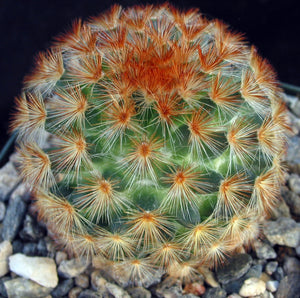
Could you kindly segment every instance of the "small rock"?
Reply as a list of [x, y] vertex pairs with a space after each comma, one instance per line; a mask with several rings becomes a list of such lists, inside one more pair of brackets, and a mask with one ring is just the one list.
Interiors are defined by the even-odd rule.
[[80, 287], [85, 289], [89, 287], [89, 276], [85, 274], [81, 274], [75, 277], [75, 284]]
[[289, 297], [294, 298], [299, 297], [300, 289], [300, 274], [296, 273], [293, 273], [289, 275], [284, 277], [280, 282], [277, 293], [276, 294], [276, 298], [285, 298]]
[[0, 202], [0, 222], [2, 222], [5, 216], [6, 211], [6, 207], [4, 203], [1, 201]]
[[24, 244], [23, 248], [22, 253], [27, 256], [36, 256], [38, 251], [37, 246], [37, 244], [35, 243], [28, 243]]
[[43, 238], [39, 240], [37, 246], [37, 250], [38, 256], [44, 256], [44, 257], [48, 256], [47, 244], [46, 243], [44, 238]]
[[264, 242], [257, 240], [253, 243], [255, 251], [258, 258], [263, 259], [274, 259], [278, 256], [277, 255], [274, 249], [268, 244]]
[[55, 261], [57, 265], [60, 265], [62, 261], [67, 260], [68, 256], [66, 255], [68, 254], [62, 251], [58, 251], [56, 252]]
[[106, 288], [108, 292], [112, 295], [117, 298], [130, 298], [130, 296], [125, 290], [118, 286], [114, 284], [107, 282], [105, 285]]
[[216, 280], [214, 274], [209, 269], [205, 268], [201, 268], [201, 273], [203, 276], [206, 283], [212, 287], [220, 287], [220, 285]]
[[244, 281], [244, 283], [241, 288], [239, 292], [239, 295], [243, 297], [257, 296], [264, 293], [266, 289], [266, 285], [265, 282], [257, 278], [253, 277]]
[[66, 278], [72, 278], [77, 276], [82, 273], [86, 270], [90, 263], [87, 259], [83, 258], [79, 258], [77, 259], [65, 260], [61, 262], [58, 268], [58, 274], [63, 277]]
[[297, 246], [295, 250], [296, 250], [297, 257], [298, 256], [300, 256], [300, 246]]
[[288, 147], [286, 156], [286, 160], [289, 165], [299, 165], [300, 163], [300, 149], [299, 151], [300, 145], [300, 139], [298, 136], [288, 137], [288, 142], [289, 146]]
[[266, 287], [268, 291], [272, 292], [276, 292], [278, 288], [279, 284], [280, 283], [276, 280], [271, 280], [266, 282]]
[[128, 288], [127, 291], [130, 295], [133, 298], [150, 298], [152, 297], [151, 292], [146, 289], [142, 287], [136, 287], [132, 288]]
[[234, 256], [230, 259], [226, 265], [220, 268], [216, 271], [218, 281], [222, 283], [222, 284], [226, 284], [232, 281], [236, 280], [245, 274], [250, 268], [252, 261], [252, 259], [250, 255], [246, 254], [241, 254]]
[[11, 254], [12, 256], [13, 248], [10, 242], [8, 241], [4, 241], [0, 243], [0, 277], [4, 276], [5, 274], [9, 272], [8, 263], [8, 258]]
[[24, 242], [23, 244], [23, 242], [17, 239], [16, 241], [15, 239], [12, 243], [13, 249], [13, 254], [20, 253], [24, 252], [23, 251]]
[[52, 290], [52, 288], [46, 287], [44, 287], [28, 279], [24, 278], [14, 278], [16, 279], [9, 280], [4, 282], [4, 286], [5, 286], [8, 297], [15, 298], [25, 298], [40, 297], [44, 297], [48, 295]]
[[293, 219], [289, 218], [282, 217], [274, 221], [266, 221], [264, 225], [264, 233], [267, 238], [273, 245], [277, 244], [286, 246], [291, 247], [297, 247], [300, 243], [300, 223], [296, 223]]
[[69, 291], [73, 288], [74, 284], [74, 282], [72, 278], [64, 280], [63, 281], [59, 283], [57, 287], [51, 292], [52, 297], [55, 298], [60, 298], [68, 294]]
[[274, 272], [274, 276], [276, 280], [281, 281], [284, 277], [284, 272], [282, 267], [278, 267], [276, 271]]
[[26, 214], [23, 224], [23, 228], [20, 232], [19, 235], [22, 240], [32, 242], [37, 240], [42, 237], [44, 233], [39, 225], [37, 225], [36, 221], [28, 214]]
[[45, 287], [53, 288], [57, 286], [58, 282], [58, 278], [55, 263], [53, 259], [42, 257], [28, 257], [22, 254], [16, 254], [9, 257], [9, 266], [10, 270], [19, 275], [25, 278], [28, 278]]
[[16, 170], [14, 166], [11, 162], [7, 162], [0, 170], [0, 200], [3, 201], [7, 200], [10, 193], [17, 184], [20, 179]]
[[300, 275], [300, 261], [298, 259], [294, 257], [289, 257], [287, 255], [284, 259], [284, 262], [283, 269], [286, 275], [290, 275], [289, 274], [298, 272]]
[[24, 217], [25, 215], [26, 209], [26, 205], [23, 201], [21, 197], [15, 197], [14, 199], [10, 198], [9, 203], [3, 222], [2, 238], [5, 240], [12, 241], [18, 233]]
[[78, 298], [80, 294], [82, 291], [83, 290], [79, 287], [75, 287], [71, 289], [68, 294], [68, 298]]
[[300, 196], [295, 193], [291, 191], [289, 191], [285, 194], [284, 199], [290, 208], [291, 212], [296, 215], [300, 215]]
[[97, 292], [90, 290], [86, 290], [82, 291], [79, 295], [78, 298], [98, 298], [102, 297], [100, 293], [100, 296]]
[[300, 195], [300, 179], [299, 175], [295, 174], [292, 173], [289, 178], [288, 183], [291, 190], [298, 195]]
[[233, 293], [228, 296], [226, 297], [229, 298], [241, 298], [241, 296], [236, 293]]
[[78, 287], [74, 287], [67, 293], [67, 297], [70, 298], [78, 298], [81, 292], [83, 291], [82, 288]]
[[276, 270], [278, 266], [278, 262], [276, 261], [272, 261], [268, 263], [267, 264], [265, 268], [266, 273], [270, 275], [272, 275]]
[[7, 297], [7, 292], [4, 284], [6, 281], [11, 280], [11, 278], [7, 276], [3, 277], [0, 280], [0, 297], [4, 297], [7, 298], [8, 296]]
[[225, 290], [219, 287], [215, 287], [217, 288], [209, 288], [205, 293], [203, 297], [204, 298], [223, 298], [227, 297], [227, 294]]

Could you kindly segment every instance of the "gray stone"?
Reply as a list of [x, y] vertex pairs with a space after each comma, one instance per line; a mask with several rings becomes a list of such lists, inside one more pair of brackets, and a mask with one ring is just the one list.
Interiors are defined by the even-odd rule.
[[23, 227], [19, 234], [20, 238], [25, 241], [29, 241], [33, 242], [38, 240], [39, 238], [43, 237], [44, 233], [41, 228], [33, 218], [28, 214], [26, 214], [23, 224]]
[[272, 292], [276, 292], [278, 288], [279, 284], [280, 283], [276, 280], [271, 280], [266, 282], [266, 287], [268, 291]]
[[286, 202], [289, 206], [292, 214], [299, 215], [300, 215], [300, 196], [295, 193], [291, 191], [288, 191], [284, 197], [284, 198]]
[[300, 163], [300, 149], [299, 151], [300, 145], [300, 139], [298, 136], [294, 136], [287, 139], [289, 144], [286, 156], [286, 160], [289, 165], [299, 165]]
[[27, 256], [36, 256], [38, 252], [37, 245], [36, 243], [32, 243], [31, 242], [23, 244], [23, 248], [22, 253]]
[[23, 249], [24, 243], [18, 239], [16, 241], [15, 239], [12, 243], [13, 249], [13, 254], [20, 253], [22, 253]]
[[270, 261], [272, 262], [268, 262], [265, 269], [266, 273], [271, 276], [277, 269], [278, 265], [278, 262], [276, 261]]
[[285, 275], [290, 275], [292, 273], [297, 273], [297, 271], [300, 275], [300, 262], [297, 258], [293, 257], [288, 257], [287, 255], [284, 259], [283, 269], [285, 273]]
[[227, 293], [238, 293], [245, 280], [253, 277], [258, 278], [260, 278], [262, 273], [262, 268], [264, 267], [260, 264], [256, 264], [251, 267], [248, 272], [238, 279], [228, 283], [229, 284], [223, 284], [223, 288], [225, 289]]
[[74, 282], [72, 278], [64, 280], [63, 281], [59, 283], [57, 287], [51, 292], [52, 297], [55, 298], [60, 298], [68, 294], [69, 291], [73, 288], [74, 284]]
[[300, 179], [299, 175], [292, 173], [289, 177], [288, 183], [290, 188], [295, 194], [300, 195]]
[[11, 280], [11, 278], [7, 276], [3, 277], [0, 280], [0, 297], [5, 297], [5, 298], [9, 297], [7, 295], [7, 293], [4, 283], [5, 282], [9, 280]]
[[268, 244], [259, 240], [255, 240], [253, 244], [257, 257], [261, 259], [274, 259], [278, 256], [277, 255], [274, 249]]
[[80, 287], [85, 289], [89, 287], [89, 276], [85, 274], [81, 274], [75, 277], [75, 284]]
[[234, 256], [230, 259], [229, 259], [227, 264], [224, 266], [219, 268], [216, 272], [217, 277], [218, 281], [222, 283], [223, 284], [228, 284], [228, 283], [238, 279], [242, 276], [247, 273], [250, 268], [252, 261], [252, 259], [250, 255], [246, 254], [241, 254]]
[[14, 166], [11, 162], [7, 162], [0, 170], [0, 200], [3, 201], [7, 200], [10, 194], [16, 186], [20, 180], [20, 179], [16, 170]]
[[6, 210], [6, 206], [1, 200], [0, 203], [0, 222], [2, 222], [5, 216]]
[[87, 259], [83, 258], [79, 258], [77, 259], [65, 260], [61, 262], [58, 268], [58, 272], [59, 276], [66, 278], [72, 278], [77, 276], [82, 273], [86, 270], [90, 263]]
[[27, 207], [21, 197], [10, 198], [9, 203], [3, 222], [2, 238], [5, 240], [12, 241], [18, 233], [24, 217], [25, 216], [26, 208]]
[[123, 289], [115, 284], [114, 284], [107, 282], [105, 285], [106, 288], [109, 293], [113, 296], [117, 298], [130, 298], [130, 295]]
[[79, 287], [75, 287], [71, 289], [68, 294], [68, 298], [78, 298], [80, 294], [82, 291], [83, 290]]
[[205, 298], [226, 298], [227, 296], [227, 294], [225, 290], [219, 287], [215, 287], [217, 288], [209, 288], [202, 297]]
[[239, 295], [243, 297], [257, 296], [262, 294], [264, 293], [266, 289], [266, 285], [265, 282], [257, 278], [253, 277], [244, 281], [244, 282], [239, 292]]
[[38, 256], [48, 256], [47, 244], [46, 243], [44, 238], [43, 238], [39, 240], [37, 244], [37, 250]]
[[38, 298], [47, 296], [52, 290], [52, 288], [44, 287], [28, 279], [24, 278], [14, 278], [16, 279], [9, 280], [4, 282], [4, 286], [5, 286], [7, 294], [9, 298], [34, 298], [32, 297]]
[[298, 117], [300, 117], [300, 101], [298, 100], [294, 101], [293, 102], [290, 106], [291, 109], [294, 114]]
[[284, 277], [280, 282], [277, 293], [276, 294], [276, 298], [294, 298], [299, 297], [300, 289], [300, 274], [298, 273], [293, 273], [289, 275]]
[[60, 265], [62, 261], [68, 260], [67, 259], [68, 257], [66, 252], [61, 251], [57, 251], [55, 257], [55, 261], [57, 265]]
[[276, 280], [281, 281], [284, 277], [284, 272], [282, 267], [278, 267], [276, 271], [274, 272], [274, 276]]
[[265, 221], [263, 230], [265, 235], [270, 242], [270, 243], [274, 245], [277, 244], [286, 246], [291, 247], [297, 247], [300, 243], [300, 223], [296, 223], [293, 219], [289, 218], [282, 217], [274, 221]]
[[146, 289], [142, 287], [135, 287], [133, 288], [128, 288], [127, 291], [130, 295], [133, 298], [151, 298], [152, 296], [151, 297], [151, 292]]
[[9, 272], [8, 263], [8, 257], [12, 254], [13, 250], [11, 243], [8, 241], [4, 241], [0, 243], [0, 278]]
[[58, 282], [58, 278], [56, 269], [56, 265], [53, 259], [42, 257], [28, 257], [22, 254], [16, 254], [9, 257], [9, 267], [11, 271], [25, 278], [30, 279], [39, 284], [45, 287], [53, 288], [57, 286]]
[[78, 298], [97, 298], [101, 297], [102, 298], [102, 294], [91, 290], [86, 290], [82, 291], [79, 295]]

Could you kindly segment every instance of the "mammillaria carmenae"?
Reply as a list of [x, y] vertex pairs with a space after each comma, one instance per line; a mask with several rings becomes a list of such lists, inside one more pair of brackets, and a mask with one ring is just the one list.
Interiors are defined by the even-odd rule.
[[[17, 132], [21, 176], [32, 186], [39, 217], [59, 242], [76, 255], [107, 260], [117, 268], [125, 267], [131, 279], [139, 284], [145, 281], [155, 268], [161, 267], [170, 275], [184, 280], [191, 278], [198, 266], [215, 266], [243, 245], [248, 245], [259, 233], [259, 220], [271, 211], [278, 199], [284, 172], [282, 161], [286, 145], [285, 135], [289, 128], [286, 110], [274, 71], [267, 61], [259, 56], [254, 46], [249, 47], [241, 34], [233, 32], [221, 21], [207, 19], [195, 9], [182, 12], [168, 4], [137, 6], [125, 9], [116, 4], [108, 11], [85, 22], [77, 19], [68, 32], [59, 36], [49, 50], [37, 56], [35, 68], [25, 79], [22, 94], [17, 98], [12, 130]], [[52, 137], [51, 147], [41, 148], [41, 138], [46, 130]]]

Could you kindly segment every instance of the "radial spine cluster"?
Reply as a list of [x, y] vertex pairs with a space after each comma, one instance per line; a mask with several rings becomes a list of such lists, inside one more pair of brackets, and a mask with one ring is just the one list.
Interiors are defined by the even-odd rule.
[[[286, 134], [289, 130], [288, 118], [274, 71], [267, 61], [259, 56], [255, 47], [247, 44], [242, 34], [233, 32], [220, 20], [209, 20], [195, 9], [182, 12], [168, 4], [157, 6], [137, 6], [125, 9], [115, 4], [110, 10], [85, 22], [75, 21], [69, 31], [57, 37], [51, 48], [37, 56], [35, 67], [25, 79], [22, 93], [17, 99], [11, 130], [17, 132], [21, 176], [31, 185], [39, 218], [45, 222], [57, 241], [74, 254], [107, 261], [118, 270], [124, 266], [132, 282], [142, 283], [159, 267], [170, 275], [185, 280], [191, 279], [199, 266], [213, 267], [224, 261], [227, 256], [259, 235], [259, 220], [270, 213], [278, 200], [284, 173], [282, 161], [286, 148]], [[44, 149], [41, 144], [46, 131], [51, 137], [51, 145]]]

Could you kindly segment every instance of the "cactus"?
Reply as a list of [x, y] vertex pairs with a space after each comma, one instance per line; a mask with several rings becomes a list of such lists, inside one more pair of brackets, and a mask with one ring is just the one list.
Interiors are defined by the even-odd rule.
[[[76, 20], [68, 32], [58, 36], [50, 49], [37, 56], [35, 68], [25, 79], [21, 96], [16, 99], [16, 108], [11, 127], [18, 135], [19, 168], [24, 181], [30, 183], [35, 199], [34, 204], [40, 220], [44, 221], [53, 237], [66, 249], [74, 254], [108, 262], [117, 269], [125, 267], [129, 277], [136, 283], [143, 283], [158, 268], [165, 270], [169, 275], [184, 280], [192, 278], [197, 268], [204, 266], [215, 267], [244, 245], [248, 246], [259, 235], [259, 220], [268, 215], [276, 205], [284, 177], [284, 166], [282, 162], [286, 147], [286, 134], [289, 130], [288, 117], [274, 70], [267, 61], [259, 56], [255, 47], [247, 44], [243, 35], [232, 31], [221, 20], [209, 20], [195, 9], [182, 12], [168, 4], [156, 6], [136, 6], [125, 10], [116, 4], [107, 12], [84, 22]], [[52, 142], [44, 149], [42, 145], [46, 131]]]

